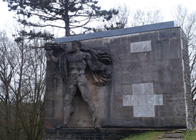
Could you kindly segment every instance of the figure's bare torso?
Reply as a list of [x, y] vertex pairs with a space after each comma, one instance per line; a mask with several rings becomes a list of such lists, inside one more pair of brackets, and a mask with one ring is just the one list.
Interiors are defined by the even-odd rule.
[[87, 63], [85, 59], [86, 58], [86, 54], [80, 51], [79, 52], [74, 54], [73, 52], [73, 54], [69, 54], [67, 57], [68, 61], [68, 65], [69, 73], [71, 73], [74, 74], [72, 73], [79, 74], [84, 74], [85, 72], [85, 68], [86, 70]]

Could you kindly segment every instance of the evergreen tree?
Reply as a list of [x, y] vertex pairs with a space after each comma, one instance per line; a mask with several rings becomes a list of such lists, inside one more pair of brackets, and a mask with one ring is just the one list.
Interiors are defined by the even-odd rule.
[[46, 26], [61, 28], [65, 30], [65, 36], [70, 36], [72, 31], [72, 29], [85, 27], [88, 23], [94, 19], [99, 19], [97, 18], [103, 17], [104, 21], [107, 21], [111, 19], [113, 15], [118, 14], [118, 11], [113, 9], [111, 10], [101, 10], [101, 7], [97, 5], [98, 1], [96, 0], [2, 0], [8, 2], [8, 6], [10, 11], [16, 11], [19, 16], [18, 21], [23, 24], [28, 26], [41, 27], [48, 27]]

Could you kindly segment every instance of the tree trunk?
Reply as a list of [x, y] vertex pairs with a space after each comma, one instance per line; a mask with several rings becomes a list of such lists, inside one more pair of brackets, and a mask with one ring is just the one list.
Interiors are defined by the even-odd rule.
[[70, 31], [69, 22], [69, 18], [66, 18], [65, 23], [65, 36], [70, 36]]
[[63, 16], [63, 18], [65, 25], [65, 36], [70, 36], [70, 23], [68, 11], [69, 11], [68, 8], [69, 8], [68, 5], [68, 0], [66, 0], [65, 3], [65, 12]]

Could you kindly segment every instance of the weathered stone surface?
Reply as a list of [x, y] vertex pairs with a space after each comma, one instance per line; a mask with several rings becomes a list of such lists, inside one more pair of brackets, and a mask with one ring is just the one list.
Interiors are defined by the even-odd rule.
[[164, 138], [184, 138], [184, 134], [182, 133], [172, 133], [170, 134], [165, 134], [161, 136]]
[[137, 133], [141, 133], [145, 131], [140, 130], [142, 131], [128, 130], [124, 129], [119, 130], [115, 129], [104, 129], [104, 128], [99, 130], [93, 129], [86, 129], [74, 128], [76, 129], [66, 128], [68, 129], [64, 129], [58, 130], [50, 129], [46, 131], [45, 140], [117, 140], [122, 139], [131, 135], [133, 135]]
[[172, 131], [164, 132], [164, 133], [160, 135], [158, 140], [184, 140], [184, 132], [186, 131], [182, 130], [176, 130]]
[[134, 113], [133, 116], [136, 117], [155, 117], [155, 112], [154, 105], [163, 105], [163, 99], [162, 95], [153, 95], [154, 91], [153, 87], [153, 83], [142, 83], [140, 84], [133, 84], [132, 87], [133, 91], [133, 95], [123, 95], [123, 106], [133, 106]]
[[130, 46], [130, 52], [133, 53], [142, 52], [146, 52], [151, 51], [151, 41], [141, 41], [143, 42], [139, 42], [131, 43]]
[[[88, 83], [90, 90], [91, 96], [96, 108], [98, 116], [98, 120], [102, 127], [173, 127], [180, 127], [184, 128], [188, 127], [192, 128], [192, 122], [191, 117], [192, 111], [191, 109], [192, 103], [190, 99], [190, 87], [187, 52], [186, 40], [180, 28], [170, 28], [166, 29], [144, 32], [115, 36], [108, 36], [104, 38], [97, 38], [80, 41], [87, 47], [94, 49], [107, 50], [111, 55], [113, 63], [112, 70], [112, 81], [110, 85], [102, 87], [98, 87], [92, 84], [91, 76], [87, 76]], [[52, 126], [63, 121], [62, 113], [63, 103], [63, 96], [64, 85], [62, 85], [62, 80], [58, 70], [58, 66], [49, 62], [47, 70], [47, 83], [45, 100], [46, 102], [46, 114], [47, 126], [53, 127]], [[73, 106], [73, 110], [71, 122], [71, 127], [77, 128], [80, 127], [93, 127], [92, 119], [88, 111], [88, 107], [85, 103], [81, 101], [82, 97], [78, 91], [76, 97], [72, 104]]]

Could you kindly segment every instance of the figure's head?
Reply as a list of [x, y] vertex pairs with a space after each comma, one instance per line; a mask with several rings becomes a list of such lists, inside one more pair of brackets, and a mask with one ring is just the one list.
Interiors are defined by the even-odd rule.
[[72, 44], [72, 50], [80, 50], [80, 49], [82, 45], [80, 41], [73, 41]]

